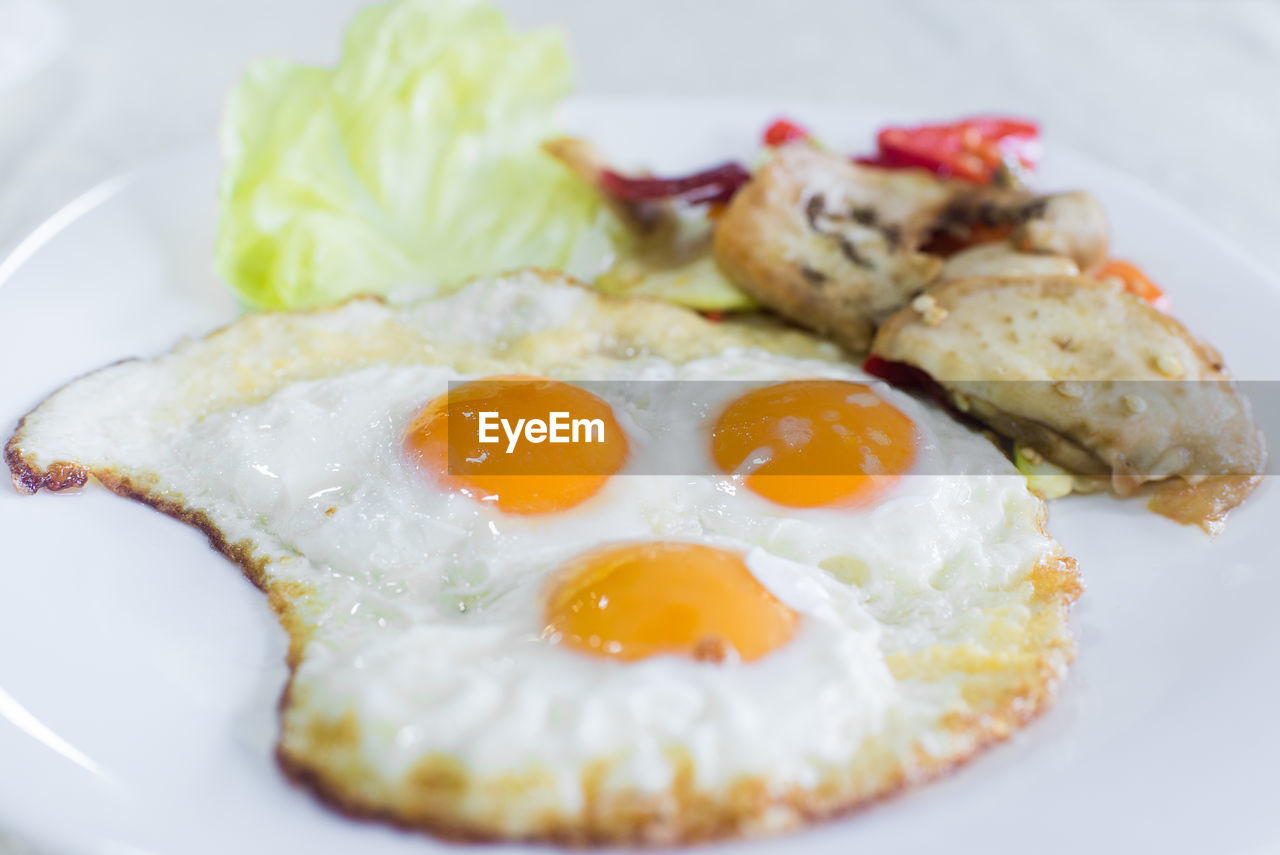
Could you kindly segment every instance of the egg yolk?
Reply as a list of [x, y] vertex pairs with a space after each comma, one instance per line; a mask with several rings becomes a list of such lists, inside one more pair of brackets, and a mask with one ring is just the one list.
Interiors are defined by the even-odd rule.
[[[568, 383], [530, 376], [502, 376], [473, 381], [456, 387], [426, 404], [405, 434], [405, 448], [420, 467], [445, 488], [494, 505], [505, 512], [516, 514], [542, 514], [566, 510], [591, 498], [625, 463], [629, 452], [627, 439], [609, 404], [592, 393]], [[507, 432], [523, 420], [549, 422], [553, 413], [564, 414], [570, 426], [574, 420], [599, 420], [604, 430], [585, 425], [560, 431], [569, 440], [552, 442], [549, 434], [535, 442], [523, 429], [513, 449]], [[481, 415], [485, 413], [488, 425], [482, 437]], [[507, 428], [495, 423], [505, 420]], [[496, 437], [496, 442], [481, 442]]]
[[722, 661], [735, 655], [743, 661], [754, 661], [790, 640], [800, 616], [773, 596], [750, 572], [740, 554], [707, 546], [677, 542], [652, 542], [602, 548], [585, 554], [567, 564], [547, 600], [545, 636], [593, 655], [629, 661], [665, 654], [677, 654], [704, 661]]
[[754, 390], [734, 400], [719, 418], [712, 431], [712, 457], [721, 471], [743, 475], [744, 486], [759, 495], [785, 507], [854, 507], [868, 503], [889, 488], [914, 463], [918, 432], [910, 419], [863, 384], [836, 380], [804, 380], [781, 383]]

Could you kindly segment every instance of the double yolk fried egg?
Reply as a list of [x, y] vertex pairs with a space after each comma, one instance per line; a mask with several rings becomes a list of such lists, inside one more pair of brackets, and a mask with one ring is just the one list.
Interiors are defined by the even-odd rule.
[[[1073, 563], [1043, 531], [1043, 505], [989, 443], [931, 409], [868, 378], [811, 336], [762, 324], [713, 323], [671, 305], [606, 299], [549, 274], [529, 272], [471, 284], [450, 297], [414, 302], [359, 299], [313, 313], [254, 315], [154, 360], [119, 363], [63, 387], [24, 419], [5, 450], [17, 486], [28, 491], [79, 486], [89, 478], [198, 526], [266, 592], [291, 637], [291, 676], [281, 707], [278, 755], [285, 770], [343, 809], [455, 836], [598, 842], [676, 842], [778, 830], [833, 813], [946, 769], [1028, 720], [1050, 700], [1073, 652], [1065, 612], [1079, 590]], [[480, 442], [479, 413], [529, 420], [562, 411], [599, 423], [598, 441], [582, 442]]]

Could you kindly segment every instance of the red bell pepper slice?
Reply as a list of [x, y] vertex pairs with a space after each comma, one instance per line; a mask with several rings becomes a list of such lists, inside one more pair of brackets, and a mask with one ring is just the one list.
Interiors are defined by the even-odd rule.
[[1027, 120], [996, 117], [977, 117], [950, 123], [921, 125], [913, 127], [892, 126], [882, 129], [877, 136], [878, 153], [875, 157], [858, 159], [860, 163], [885, 168], [925, 168], [944, 178], [955, 178], [982, 184], [989, 183], [1000, 166], [1012, 158], [1029, 170], [1036, 165], [1040, 151], [1038, 124]]
[[779, 146], [792, 141], [807, 139], [811, 136], [810, 132], [801, 125], [785, 118], [779, 118], [770, 124], [763, 133], [763, 144], [770, 147]]

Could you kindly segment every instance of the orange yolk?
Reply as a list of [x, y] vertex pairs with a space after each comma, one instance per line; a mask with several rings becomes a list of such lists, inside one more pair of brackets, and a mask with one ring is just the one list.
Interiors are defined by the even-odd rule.
[[[491, 503], [507, 513], [540, 514], [566, 510], [590, 498], [625, 464], [629, 443], [610, 406], [598, 396], [568, 383], [534, 377], [505, 376], [477, 380], [455, 388], [428, 403], [415, 419], [405, 435], [405, 448], [425, 472], [448, 489]], [[509, 454], [506, 431], [490, 422], [489, 437], [498, 436], [497, 443], [481, 443], [480, 413], [491, 412], [514, 427], [520, 419], [548, 422], [552, 413], [567, 413], [570, 420], [600, 420], [604, 425], [602, 441], [598, 431], [583, 430], [575, 442], [531, 442], [523, 436]]]
[[715, 462], [726, 473], [744, 472], [744, 486], [763, 497], [787, 507], [851, 507], [865, 504], [881, 494], [912, 466], [916, 449], [916, 428], [910, 419], [863, 384], [836, 380], [806, 380], [780, 383], [749, 392], [733, 401], [719, 418], [712, 431], [712, 451]]
[[735, 654], [743, 661], [755, 661], [791, 639], [800, 616], [774, 597], [752, 574], [739, 554], [702, 545], [674, 542], [656, 542], [607, 547], [584, 554], [567, 564], [547, 602], [545, 636], [593, 655], [631, 661], [664, 654], [679, 654], [703, 661], [721, 661]]

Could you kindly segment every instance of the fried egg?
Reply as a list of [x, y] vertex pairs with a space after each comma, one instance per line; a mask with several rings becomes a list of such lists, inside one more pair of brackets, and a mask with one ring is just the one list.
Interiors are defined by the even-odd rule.
[[[931, 408], [869, 378], [816, 338], [763, 323], [714, 323], [670, 305], [604, 298], [551, 274], [530, 272], [474, 283], [444, 299], [357, 299], [318, 312], [252, 315], [156, 359], [122, 362], [70, 383], [24, 418], [5, 450], [19, 490], [66, 489], [93, 480], [199, 527], [264, 590], [289, 634], [291, 676], [280, 707], [279, 760], [286, 771], [341, 809], [451, 836], [591, 842], [679, 842], [772, 832], [835, 813], [940, 772], [1028, 721], [1051, 700], [1073, 653], [1066, 612], [1079, 590], [1074, 564], [1043, 530], [1043, 505], [990, 443]], [[600, 419], [602, 442], [533, 445], [513, 458], [469, 443], [479, 405], [521, 414], [565, 410]]]

